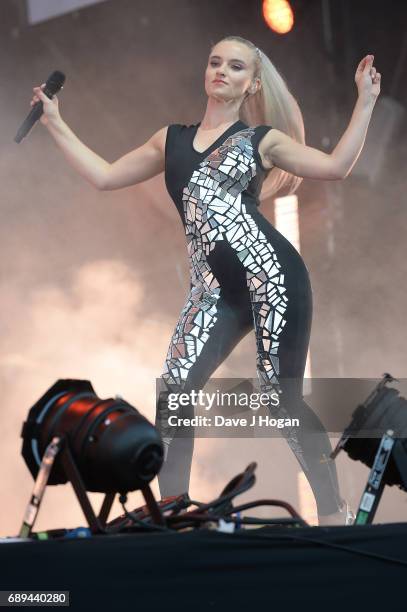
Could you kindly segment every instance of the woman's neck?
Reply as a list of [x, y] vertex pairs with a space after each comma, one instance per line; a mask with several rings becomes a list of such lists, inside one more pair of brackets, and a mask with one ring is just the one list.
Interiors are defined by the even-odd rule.
[[208, 100], [206, 110], [203, 119], [201, 120], [200, 127], [204, 130], [210, 131], [211, 130], [215, 131], [221, 128], [226, 128], [230, 125], [232, 125], [239, 120], [239, 108], [234, 104], [233, 106], [229, 106], [224, 102], [221, 103], [209, 97]]

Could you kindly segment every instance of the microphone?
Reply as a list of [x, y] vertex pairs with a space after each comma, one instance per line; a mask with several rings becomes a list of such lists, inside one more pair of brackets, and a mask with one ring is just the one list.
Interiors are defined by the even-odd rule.
[[[20, 127], [14, 139], [15, 143], [20, 143], [22, 139], [26, 136], [33, 126], [36, 123], [43, 113], [43, 104], [42, 100], [40, 100], [34, 104], [30, 112]], [[54, 71], [48, 78], [46, 82], [45, 87], [43, 90], [44, 94], [50, 99], [62, 88], [65, 81], [65, 75], [59, 71]]]

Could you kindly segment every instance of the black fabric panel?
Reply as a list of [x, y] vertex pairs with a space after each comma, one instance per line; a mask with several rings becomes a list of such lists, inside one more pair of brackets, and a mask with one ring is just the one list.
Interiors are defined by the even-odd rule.
[[313, 538], [407, 561], [407, 523], [366, 526], [307, 528], [279, 527], [247, 530], [243, 533], [226, 534], [214, 531], [200, 530], [181, 533], [133, 534], [94, 537], [89, 539], [38, 541], [30, 543], [0, 544], [1, 589], [37, 590], [51, 588], [71, 591], [71, 609], [114, 610], [164, 610], [254, 610], [261, 605], [270, 611], [276, 606], [284, 606], [284, 610], [378, 610], [387, 603], [386, 610], [403, 603], [407, 567], [311, 543], [285, 539], [292, 536]]

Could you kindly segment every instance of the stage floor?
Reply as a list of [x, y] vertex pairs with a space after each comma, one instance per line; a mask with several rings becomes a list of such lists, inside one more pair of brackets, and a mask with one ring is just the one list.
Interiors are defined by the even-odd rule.
[[407, 576], [407, 522], [366, 526], [328, 527], [268, 527], [237, 531], [231, 534], [210, 530], [199, 530], [176, 533], [154, 533], [120, 534], [109, 536], [100, 535], [89, 538], [23, 542], [0, 541], [1, 590], [70, 590], [70, 609], [125, 610], [146, 606], [146, 610], [178, 609], [205, 610], [241, 610], [258, 605], [283, 606], [285, 610], [353, 610], [361, 609], [373, 611], [404, 601]]

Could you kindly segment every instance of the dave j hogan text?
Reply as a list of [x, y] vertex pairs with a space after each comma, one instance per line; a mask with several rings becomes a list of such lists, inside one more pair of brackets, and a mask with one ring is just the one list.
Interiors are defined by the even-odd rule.
[[190, 418], [185, 418], [172, 415], [168, 418], [168, 422], [169, 426], [186, 427], [252, 427], [256, 426], [265, 427], [274, 427], [278, 429], [286, 427], [300, 427], [300, 420], [296, 418], [274, 418], [268, 415], [263, 416], [254, 414], [250, 419], [239, 417], [225, 417], [221, 415], [216, 415], [211, 417], [200, 415]]

